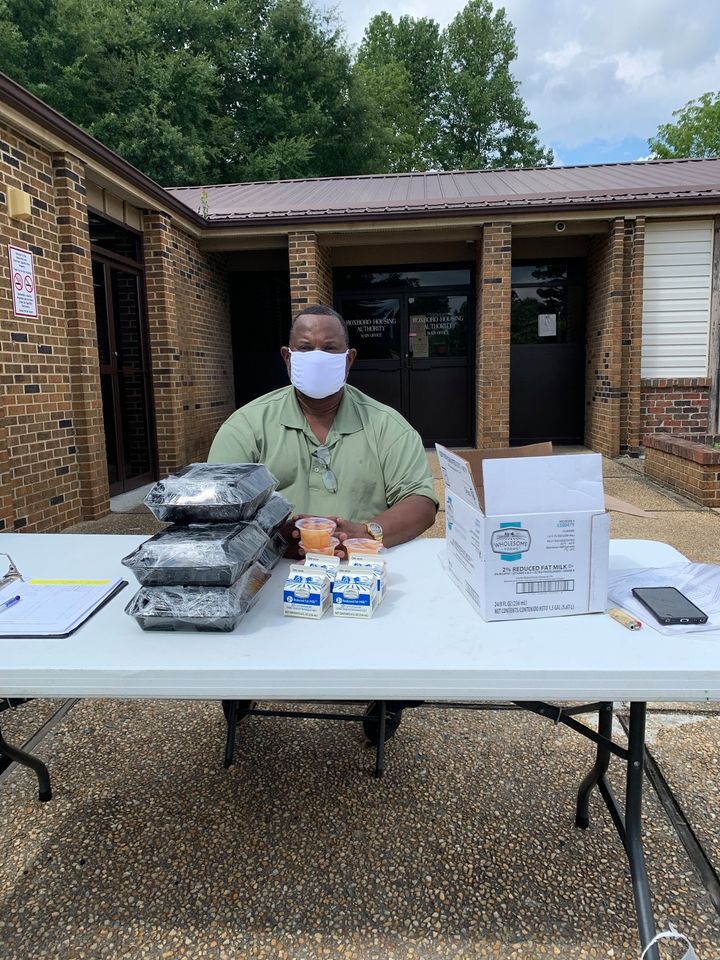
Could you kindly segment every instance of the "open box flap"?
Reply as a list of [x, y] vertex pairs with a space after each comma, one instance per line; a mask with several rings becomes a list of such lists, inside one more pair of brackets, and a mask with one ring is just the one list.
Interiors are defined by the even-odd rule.
[[[440, 467], [448, 490], [470, 504], [485, 510], [482, 464], [484, 460], [501, 459], [513, 459], [525, 457], [546, 457], [552, 455], [552, 444], [548, 442], [519, 447], [482, 450], [469, 450], [456, 453], [438, 444], [436, 446]], [[654, 515], [636, 506], [609, 495], [604, 494], [604, 505], [606, 510], [653, 520]]]
[[648, 519], [655, 519], [654, 514], [648, 512], [641, 508], [613, 496], [605, 494], [604, 500], [606, 509], [613, 512], [618, 512], [623, 514], [641, 517]]
[[578, 454], [556, 455], [484, 460], [482, 465], [486, 514], [493, 516], [503, 516], [514, 513], [532, 514], [555, 513], [602, 512], [605, 508], [603, 492], [602, 459], [600, 454], [582, 453]]
[[496, 459], [511, 459], [552, 455], [552, 444], [547, 442], [523, 446], [453, 452], [436, 443], [436, 449], [443, 478], [449, 491], [461, 497], [464, 501], [484, 510], [485, 502], [482, 465], [484, 461]]

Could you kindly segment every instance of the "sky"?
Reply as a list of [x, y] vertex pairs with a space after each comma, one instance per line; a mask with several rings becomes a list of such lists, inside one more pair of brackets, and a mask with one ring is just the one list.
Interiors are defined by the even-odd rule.
[[[539, 125], [541, 143], [554, 149], [556, 165], [616, 162], [646, 158], [650, 153], [647, 142], [660, 124], [672, 121], [672, 112], [707, 91], [720, 91], [720, 3], [714, 0], [506, 0], [501, 5], [516, 28], [517, 57], [512, 70], [533, 120]], [[459, 0], [337, 0], [336, 6], [351, 43], [359, 44], [365, 27], [373, 15], [384, 10], [395, 16], [432, 17], [444, 27], [465, 4]], [[315, 0], [318, 6], [330, 6]]]

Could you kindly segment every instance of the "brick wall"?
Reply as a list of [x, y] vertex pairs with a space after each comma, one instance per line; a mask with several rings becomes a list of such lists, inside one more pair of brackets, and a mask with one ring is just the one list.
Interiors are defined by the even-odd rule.
[[717, 437], [699, 437], [697, 441], [692, 438], [656, 434], [645, 437], [646, 448], [645, 469], [646, 475], [708, 507], [720, 508], [720, 449], [716, 449], [709, 444], [717, 441]]
[[635, 456], [640, 452], [642, 431], [640, 370], [641, 364], [644, 251], [645, 229], [645, 217], [639, 217], [635, 220], [625, 220], [623, 241], [624, 253], [623, 282], [624, 289], [622, 331], [622, 378], [620, 402], [620, 451]]
[[331, 250], [321, 246], [315, 233], [290, 233], [288, 240], [288, 249], [291, 301], [291, 308], [293, 316], [308, 303], [318, 303], [333, 306], [332, 261]]
[[201, 253], [196, 240], [179, 229], [165, 213], [152, 212], [145, 215], [143, 231], [150, 349], [151, 354], [159, 476], [164, 475], [189, 462], [204, 459], [217, 429], [233, 410], [234, 391], [227, 273], [222, 256]]
[[[69, 153], [52, 153], [6, 126], [0, 125], [0, 498], [0, 530], [60, 530], [80, 520], [99, 517], [108, 511], [108, 488], [84, 169], [83, 163]], [[232, 354], [226, 268], [221, 256], [202, 254], [197, 243], [163, 214], [147, 214], [145, 238], [148, 316], [160, 468], [162, 473], [196, 459], [204, 459], [217, 427], [233, 410]], [[38, 320], [17, 318], [13, 315], [7, 244], [33, 251], [39, 312]], [[24, 222], [8, 218], [6, 189], [17, 186], [32, 196], [32, 218]], [[119, 302], [122, 323], [122, 290]]]
[[585, 443], [592, 449], [609, 456], [617, 456], [620, 451], [620, 429], [623, 344], [623, 305], [625, 274], [625, 229], [623, 219], [617, 219], [612, 225], [608, 236], [593, 237], [589, 247], [586, 346], [586, 398]]
[[670, 433], [689, 435], [705, 435], [708, 431], [710, 382], [708, 378], [668, 378], [666, 379], [645, 379], [641, 381], [641, 413], [643, 434]]
[[196, 240], [178, 229], [173, 229], [171, 243], [174, 259], [177, 295], [178, 329], [182, 340], [181, 385], [184, 432], [184, 462], [204, 461], [218, 427], [234, 410], [234, 389], [228, 275], [223, 255], [202, 253]]
[[476, 334], [476, 447], [481, 449], [508, 445], [509, 439], [510, 351], [512, 229], [508, 223], [490, 223], [483, 228], [481, 240], [477, 243], [477, 311]]
[[[87, 319], [93, 288], [80, 278], [87, 260], [87, 236], [80, 227], [85, 216], [85, 190], [78, 161], [65, 155], [52, 156], [38, 144], [0, 124], [0, 352], [0, 387], [2, 391], [0, 418], [0, 528], [12, 530], [58, 530], [80, 519], [84, 497], [91, 509], [95, 496], [92, 483], [82, 483], [81, 473], [94, 451], [87, 438], [93, 399], [92, 384], [83, 398], [74, 388], [71, 371], [83, 367], [86, 359]], [[33, 251], [40, 319], [19, 319], [13, 315], [7, 243]], [[26, 222], [9, 219], [5, 191], [13, 185], [32, 196], [32, 218]], [[89, 371], [88, 380], [98, 375]]]

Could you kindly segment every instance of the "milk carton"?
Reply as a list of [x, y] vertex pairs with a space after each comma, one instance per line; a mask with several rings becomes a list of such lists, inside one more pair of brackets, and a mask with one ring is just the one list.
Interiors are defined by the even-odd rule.
[[387, 582], [386, 561], [380, 557], [358, 554], [350, 554], [348, 567], [352, 570], [364, 569], [373, 572], [376, 576], [377, 580], [378, 602], [381, 602], [385, 595], [387, 587]]
[[331, 582], [335, 579], [341, 563], [340, 557], [336, 556], [330, 556], [310, 552], [306, 554], [304, 567], [309, 568], [323, 570]]
[[377, 576], [375, 572], [370, 571], [359, 573], [349, 570], [335, 578], [332, 589], [332, 603], [334, 616], [353, 618], [368, 618], [372, 616], [379, 602], [379, 596], [377, 588]]
[[303, 565], [297, 564], [290, 567], [289, 574], [284, 586], [283, 597], [284, 615], [289, 616], [317, 619], [321, 618], [330, 605], [330, 581], [324, 570], [307, 568]]

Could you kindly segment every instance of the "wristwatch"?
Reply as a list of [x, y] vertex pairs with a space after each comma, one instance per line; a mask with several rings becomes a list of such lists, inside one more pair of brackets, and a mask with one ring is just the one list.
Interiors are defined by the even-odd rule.
[[383, 537], [383, 529], [377, 522], [370, 521], [365, 524], [369, 534], [373, 538], [377, 541], [382, 541]]

